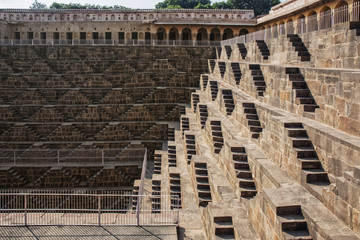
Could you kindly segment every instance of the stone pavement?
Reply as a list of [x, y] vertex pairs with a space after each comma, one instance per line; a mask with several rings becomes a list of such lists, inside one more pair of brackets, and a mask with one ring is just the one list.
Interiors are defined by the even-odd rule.
[[15, 239], [28, 240], [63, 239], [73, 239], [71, 240], [80, 239], [93, 240], [97, 239], [112, 240], [119, 239], [123, 240], [128, 239], [157, 240], [173, 240], [177, 239], [176, 227], [174, 226], [116, 226], [58, 226], [14, 226], [10, 227], [0, 227], [0, 239]]

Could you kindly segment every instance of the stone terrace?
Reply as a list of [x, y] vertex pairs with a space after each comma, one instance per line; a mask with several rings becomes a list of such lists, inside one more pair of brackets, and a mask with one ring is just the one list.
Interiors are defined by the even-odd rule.
[[[134, 179], [140, 177], [142, 162], [121, 162], [128, 149], [147, 147], [151, 157], [154, 149], [161, 149], [173, 132], [177, 120], [190, 100], [191, 94], [199, 86], [198, 77], [206, 69], [207, 59], [213, 57], [213, 50], [209, 48], [123, 47], [0, 47], [0, 148], [17, 150], [15, 154], [2, 150], [1, 155], [2, 167], [0, 171], [1, 178], [0, 187], [107, 187], [132, 186]], [[36, 155], [36, 150], [49, 151], [58, 149], [66, 150], [65, 159], [81, 158], [86, 162], [78, 163], [78, 167], [88, 165], [81, 170], [72, 164], [71, 168], [48, 166], [44, 161], [41, 168], [27, 167], [27, 157], [45, 157], [40, 154]], [[119, 161], [113, 166], [105, 168], [92, 166], [86, 159], [90, 157], [89, 152], [95, 149], [116, 149], [111, 153], [114, 161]], [[12, 167], [13, 162], [20, 159], [23, 166]]]
[[[358, 52], [359, 42], [358, 30], [354, 29], [354, 24], [338, 24], [335, 29], [299, 35], [289, 35], [270, 40], [223, 47], [217, 50], [217, 58], [209, 60], [209, 73], [202, 74], [200, 78], [201, 89], [192, 94], [191, 105], [180, 119], [180, 131], [176, 131], [174, 141], [169, 142], [167, 151], [155, 151], [159, 168], [152, 180], [162, 191], [173, 192], [181, 197], [179, 233], [182, 237], [196, 239], [360, 239], [360, 121], [360, 90], [360, 77]], [[299, 54], [292, 41], [302, 42], [300, 50], [309, 52]]]

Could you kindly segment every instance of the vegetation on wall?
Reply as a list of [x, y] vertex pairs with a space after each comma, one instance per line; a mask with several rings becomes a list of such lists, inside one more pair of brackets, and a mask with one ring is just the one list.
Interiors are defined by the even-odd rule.
[[[260, 15], [267, 14], [272, 6], [280, 3], [280, 0], [227, 0], [225, 1], [212, 3], [211, 0], [165, 0], [155, 5], [156, 9], [253, 9], [256, 15]], [[49, 8], [52, 9], [129, 9], [128, 7], [116, 5], [112, 6], [105, 6], [90, 4], [68, 3], [69, 4], [53, 2]], [[39, 2], [35, 0], [33, 4], [29, 7], [32, 9], [42, 9], [47, 8], [46, 4]]]

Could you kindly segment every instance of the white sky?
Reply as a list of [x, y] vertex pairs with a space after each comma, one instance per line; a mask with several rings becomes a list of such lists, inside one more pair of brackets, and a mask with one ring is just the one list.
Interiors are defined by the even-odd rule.
[[[164, 1], [162, 0], [100, 0], [102, 1], [96, 0], [38, 0], [38, 2], [45, 3], [49, 7], [53, 2], [64, 3], [68, 3], [95, 4], [111, 6], [116, 5], [120, 5], [132, 8], [147, 9], [153, 9], [157, 3]], [[29, 6], [35, 1], [33, 0], [0, 0], [0, 8], [29, 8]], [[212, 2], [218, 2], [223, 1], [225, 0], [212, 0]]]

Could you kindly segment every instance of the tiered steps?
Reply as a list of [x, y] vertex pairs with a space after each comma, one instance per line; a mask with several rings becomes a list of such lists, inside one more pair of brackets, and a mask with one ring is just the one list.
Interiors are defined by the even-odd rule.
[[264, 60], [268, 60], [269, 55], [270, 57], [270, 52], [265, 41], [261, 40], [256, 40], [257, 47], [258, 47], [261, 53]]
[[222, 51], [222, 47], [218, 47], [216, 48], [217, 52], [217, 58], [220, 59], [221, 57]]
[[254, 139], [258, 139], [262, 130], [261, 124], [259, 119], [258, 116], [256, 108], [254, 103], [246, 102], [242, 103], [242, 104], [249, 128], [249, 129], [252, 133], [251, 137]]
[[311, 141], [308, 136], [306, 131], [301, 123], [285, 123], [285, 128], [287, 129], [288, 135], [292, 142], [292, 147], [296, 150], [298, 159], [301, 163], [301, 167], [303, 172], [306, 183], [317, 184], [325, 184], [325, 185], [329, 184], [328, 174], [323, 170], [322, 165], [319, 159]]
[[193, 92], [192, 97], [192, 103], [194, 114], [196, 112], [197, 104], [199, 101], [199, 95], [198, 94], [194, 94]]
[[245, 44], [241, 43], [238, 43], [237, 45], [240, 52], [240, 54], [243, 60], [245, 60], [247, 54], [247, 50]]
[[217, 240], [218, 239], [235, 239], [234, 228], [233, 222], [231, 216], [216, 216], [218, 217], [214, 217], [214, 226], [215, 230], [214, 232]]
[[189, 118], [186, 116], [181, 116], [181, 128], [182, 136], [184, 136], [184, 132], [190, 129], [189, 126]]
[[161, 174], [161, 172], [162, 158], [161, 154], [155, 153], [154, 156], [154, 174]]
[[168, 148], [168, 161], [169, 167], [177, 167], [176, 152], [176, 146], [174, 145], [169, 145]]
[[301, 210], [301, 206], [297, 205], [293, 205], [295, 206], [284, 206], [278, 207], [276, 208], [278, 219], [281, 225], [281, 229], [283, 233], [284, 239], [299, 240], [311, 240], [313, 239], [310, 235], [308, 230], [307, 223], [303, 215]]
[[209, 61], [210, 73], [213, 73], [214, 70], [216, 65], [216, 60], [210, 59], [211, 60], [207, 60]]
[[218, 65], [221, 77], [221, 78], [225, 78], [224, 77], [226, 70], [226, 63], [224, 62], [218, 61]]
[[199, 104], [199, 108], [200, 120], [201, 128], [203, 129], [205, 126], [208, 116], [208, 114], [207, 105]]
[[212, 201], [211, 191], [209, 181], [208, 175], [207, 164], [206, 163], [202, 163], [194, 162], [194, 171], [196, 182], [196, 189], [198, 194], [199, 206], [201, 207], [205, 207], [209, 204], [208, 203]]
[[230, 46], [225, 46], [225, 49], [228, 59], [230, 59], [232, 51], [232, 47]]
[[304, 44], [301, 38], [298, 34], [288, 34], [287, 36], [292, 44], [292, 45], [295, 49], [295, 50], [298, 54], [299, 58], [300, 56], [301, 62], [307, 61], [310, 61], [311, 56], [308, 50]]
[[190, 164], [191, 162], [192, 156], [197, 154], [196, 148], [196, 144], [195, 135], [189, 134], [185, 134], [185, 143], [186, 149], [187, 163]]
[[256, 88], [256, 90], [258, 94], [260, 97], [264, 96], [264, 92], [266, 91], [266, 84], [264, 80], [264, 77], [259, 64], [250, 64], [249, 67], [250, 71], [251, 69], [251, 74], [253, 82]]
[[206, 89], [209, 79], [208, 75], [202, 75], [203, 86], [203, 90]]
[[219, 154], [224, 144], [224, 143], [221, 126], [221, 122], [219, 121], [212, 121], [210, 122], [211, 128], [212, 141], [214, 149], [214, 153]]
[[234, 77], [234, 78], [236, 85], [239, 85], [241, 80], [242, 74], [240, 68], [240, 64], [236, 62], [232, 62], [231, 65]]
[[133, 194], [132, 203], [132, 210], [136, 210], [137, 209], [138, 197], [139, 192], [140, 180], [135, 180], [133, 185], [132, 196]]
[[212, 100], [213, 102], [216, 98], [218, 93], [218, 82], [216, 81], [210, 81], [210, 88]]
[[[169, 174], [170, 186], [171, 204], [171, 209], [180, 209], [182, 208], [181, 193], [181, 183], [180, 174], [178, 173], [171, 173]], [[174, 198], [174, 196], [176, 196], [179, 198]]]
[[250, 198], [254, 197], [257, 193], [256, 187], [252, 175], [249, 164], [248, 165], [247, 155], [244, 147], [231, 147], [232, 160], [233, 162], [236, 173], [237, 179], [239, 180], [240, 196], [246, 198]]
[[229, 89], [223, 89], [222, 92], [222, 98], [226, 109], [226, 113], [227, 115], [231, 115], [233, 111], [235, 106], [232, 91]]
[[159, 180], [152, 180], [152, 194], [151, 198], [152, 208], [152, 213], [161, 213], [161, 181]]
[[292, 85], [292, 89], [295, 90], [297, 101], [297, 103], [303, 105], [304, 107], [304, 112], [315, 112], [315, 109], [320, 107], [316, 104], [316, 103], [306, 82], [302, 74], [301, 73], [299, 68], [288, 67], [287, 69], [286, 67], [286, 74], [288, 74], [290, 80]]
[[175, 141], [175, 129], [173, 128], [168, 128], [168, 141]]

